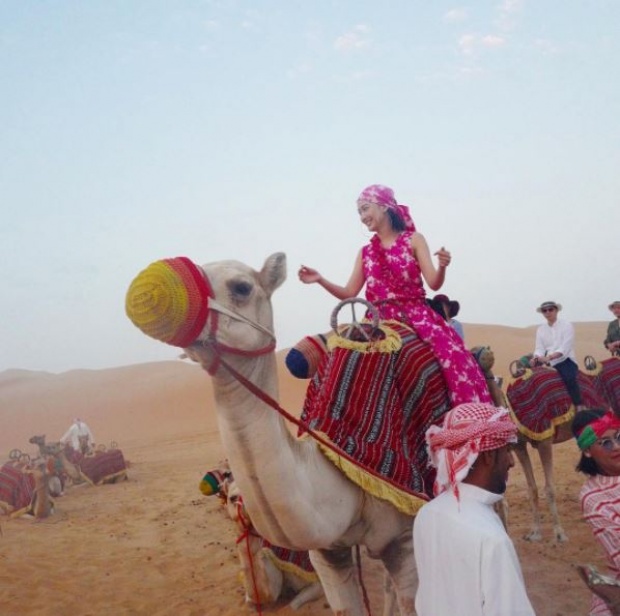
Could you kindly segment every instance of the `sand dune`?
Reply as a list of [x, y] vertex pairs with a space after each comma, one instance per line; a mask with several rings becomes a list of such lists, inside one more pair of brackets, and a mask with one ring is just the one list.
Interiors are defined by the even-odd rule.
[[[49, 440], [57, 440], [77, 415], [91, 426], [97, 442], [117, 441], [131, 464], [128, 481], [117, 485], [73, 487], [57, 500], [56, 514], [45, 521], [0, 518], [0, 612], [1, 616], [126, 614], [233, 615], [254, 613], [244, 604], [235, 554], [235, 530], [216, 498], [202, 496], [197, 486], [204, 472], [214, 467], [224, 455], [218, 436], [209, 377], [200, 368], [180, 360], [93, 371], [80, 370], [59, 374], [10, 370], [0, 374], [0, 454], [6, 458], [12, 447], [35, 453], [27, 439], [34, 434], [46, 434]], [[520, 555], [530, 595], [539, 616], [586, 614], [590, 598], [571, 565], [576, 562], [602, 563], [600, 551], [580, 517], [577, 499], [581, 479], [573, 470], [578, 455], [573, 442], [556, 446], [558, 506], [571, 541], [565, 545], [553, 544], [547, 510], [543, 503], [545, 540], [539, 544], [529, 544], [520, 538], [530, 527], [524, 477], [518, 467], [513, 470], [507, 498], [510, 508], [510, 531]], [[496, 374], [509, 378], [508, 364], [532, 349], [535, 328], [510, 328], [492, 325], [465, 325], [468, 346], [490, 344], [496, 355]], [[577, 323], [577, 356], [590, 354], [601, 360], [607, 356], [602, 344], [606, 323]], [[291, 378], [281, 367], [284, 352], [280, 352], [281, 404], [296, 414], [302, 405], [305, 383]], [[364, 574], [374, 614], [380, 613], [380, 573], [375, 563], [364, 561]], [[304, 607], [296, 613], [329, 615], [328, 607], [321, 601]], [[282, 605], [274, 610], [284, 615], [294, 613]], [[537, 477], [542, 475], [536, 460]]]

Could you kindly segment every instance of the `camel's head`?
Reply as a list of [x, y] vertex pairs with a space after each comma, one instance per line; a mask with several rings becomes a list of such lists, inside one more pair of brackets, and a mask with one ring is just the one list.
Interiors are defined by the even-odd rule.
[[147, 335], [171, 345], [183, 348], [187, 356], [208, 368], [212, 365], [214, 349], [241, 354], [252, 354], [264, 349], [271, 351], [275, 344], [270, 296], [284, 282], [286, 275], [286, 256], [282, 253], [276, 253], [267, 258], [261, 270], [256, 271], [237, 261], [221, 261], [198, 266], [184, 256], [156, 261], [138, 274], [129, 287], [126, 297], [126, 312], [131, 321]]
[[29, 439], [29, 443], [37, 445], [45, 445], [45, 435], [34, 435]]
[[484, 373], [488, 372], [492, 369], [495, 360], [493, 352], [489, 346], [479, 346], [471, 348], [471, 351]]

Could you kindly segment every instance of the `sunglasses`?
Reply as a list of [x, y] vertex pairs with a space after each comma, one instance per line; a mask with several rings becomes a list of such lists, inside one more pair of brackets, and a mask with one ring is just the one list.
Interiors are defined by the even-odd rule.
[[546, 308], [542, 309], [542, 313], [554, 312], [557, 309], [554, 307], [549, 307], [551, 308]]
[[597, 440], [596, 443], [606, 451], [609, 452], [613, 450], [616, 446], [620, 448], [620, 430], [612, 437], [607, 437]]

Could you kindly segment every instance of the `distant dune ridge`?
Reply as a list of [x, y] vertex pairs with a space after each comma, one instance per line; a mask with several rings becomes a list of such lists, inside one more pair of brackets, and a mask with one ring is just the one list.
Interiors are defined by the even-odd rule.
[[[49, 440], [58, 440], [75, 418], [80, 417], [88, 423], [99, 442], [114, 440], [125, 442], [148, 437], [182, 433], [190, 429], [201, 431], [215, 429], [215, 417], [208, 410], [212, 402], [210, 379], [197, 365], [175, 360], [126, 366], [102, 370], [76, 370], [58, 374], [20, 370], [10, 370], [0, 373], [0, 454], [4, 454], [14, 447], [23, 447], [34, 433], [45, 433]], [[517, 328], [494, 325], [465, 324], [466, 346], [489, 345], [493, 349], [496, 360], [494, 373], [509, 379], [509, 362], [533, 350], [536, 326]], [[599, 360], [609, 355], [602, 345], [606, 330], [606, 322], [575, 323], [577, 356], [582, 368], [584, 355], [592, 355]], [[281, 373], [281, 403], [298, 401], [303, 394], [305, 382], [293, 380], [284, 369]], [[287, 350], [278, 351], [281, 366]]]
[[[129, 480], [113, 486], [72, 486], [57, 502], [57, 514], [39, 523], [24, 519], [6, 520], [0, 517], [0, 565], [4, 578], [0, 585], [0, 614], [40, 615], [109, 613], [194, 616], [233, 616], [256, 613], [245, 605], [236, 556], [235, 528], [216, 498], [202, 496], [197, 486], [205, 472], [215, 468], [224, 455], [219, 439], [210, 378], [197, 364], [172, 360], [100, 370], [76, 370], [60, 374], [12, 370], [0, 373], [0, 454], [5, 458], [13, 447], [35, 454], [28, 440], [33, 434], [45, 434], [49, 441], [58, 440], [77, 416], [90, 425], [97, 443], [116, 441], [130, 463]], [[583, 479], [573, 470], [579, 454], [571, 441], [555, 446], [557, 503], [570, 542], [561, 546], [554, 545], [544, 494], [540, 493], [544, 539], [539, 545], [525, 542], [520, 538], [528, 531], [531, 520], [524, 477], [519, 466], [512, 470], [507, 496], [510, 512], [510, 530], [522, 563], [528, 591], [538, 616], [566, 616], [588, 612], [589, 593], [574, 571], [573, 563], [589, 562], [605, 569], [601, 552], [580, 516], [577, 495]], [[466, 346], [490, 345], [496, 357], [494, 372], [508, 382], [510, 362], [533, 350], [536, 326], [515, 328], [493, 325], [465, 324]], [[586, 354], [605, 360], [609, 355], [602, 345], [607, 322], [575, 323], [577, 356], [581, 367]], [[281, 406], [299, 415], [307, 382], [292, 378], [283, 366], [286, 350], [278, 351]], [[364, 562], [364, 575], [373, 613], [381, 613], [382, 576], [375, 562]], [[325, 603], [320, 600], [294, 612], [283, 606], [277, 612], [283, 616], [330, 615]], [[535, 472], [542, 487], [542, 472], [534, 455]]]

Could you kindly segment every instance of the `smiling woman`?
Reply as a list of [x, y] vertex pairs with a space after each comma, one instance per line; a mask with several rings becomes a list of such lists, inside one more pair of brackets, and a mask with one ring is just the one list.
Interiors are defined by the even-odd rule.
[[[589, 409], [578, 413], [573, 421], [572, 430], [582, 454], [577, 469], [589, 476], [580, 493], [580, 501], [584, 519], [591, 525], [593, 533], [605, 551], [611, 575], [616, 581], [620, 581], [620, 538], [618, 520], [620, 516], [620, 419], [611, 413], [601, 409]], [[617, 613], [597, 594], [593, 594], [590, 616], [599, 616]]]
[[376, 307], [381, 319], [398, 321], [413, 329], [420, 339], [429, 344], [443, 371], [453, 406], [467, 402], [489, 402], [490, 396], [482, 372], [456, 332], [428, 304], [425, 297], [424, 282], [433, 290], [438, 290], [444, 283], [446, 269], [451, 260], [450, 252], [442, 248], [435, 253], [439, 266], [434, 265], [426, 239], [415, 227], [407, 206], [398, 203], [391, 188], [376, 184], [364, 189], [357, 200], [357, 210], [361, 221], [374, 234], [369, 243], [358, 252], [349, 281], [343, 286], [330, 282], [316, 270], [303, 265], [298, 272], [299, 279], [306, 284], [317, 283], [338, 299], [343, 300], [357, 296], [365, 284], [365, 298]]

